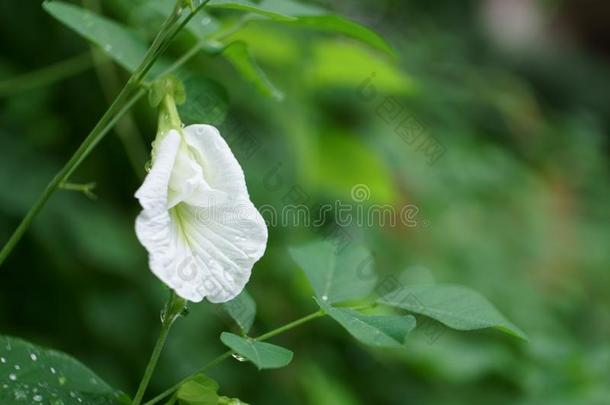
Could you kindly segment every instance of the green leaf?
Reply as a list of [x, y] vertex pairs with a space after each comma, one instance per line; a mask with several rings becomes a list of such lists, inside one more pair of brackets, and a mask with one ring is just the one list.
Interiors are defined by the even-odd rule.
[[223, 309], [237, 324], [243, 333], [248, 333], [254, 321], [256, 314], [256, 304], [254, 300], [246, 290], [243, 290], [239, 295], [232, 300], [222, 304]]
[[257, 341], [247, 338], [243, 338], [231, 333], [223, 332], [220, 338], [223, 343], [239, 355], [255, 364], [258, 369], [267, 369], [280, 368], [289, 364], [293, 357], [293, 352], [287, 349], [271, 344]]
[[263, 94], [270, 96], [278, 100], [282, 100], [285, 95], [273, 85], [265, 73], [256, 62], [249, 49], [247, 44], [241, 41], [237, 41], [228, 45], [223, 51], [223, 55], [245, 79], [253, 83], [258, 90]]
[[451, 285], [419, 285], [405, 286], [391, 292], [379, 298], [378, 302], [387, 305], [403, 309], [430, 317], [453, 329], [460, 330], [471, 330], [487, 328], [495, 328], [523, 339], [527, 339], [524, 333], [516, 326], [509, 321], [485, 298], [476, 292], [461, 286]]
[[211, 0], [206, 7], [217, 8], [231, 9], [256, 13], [276, 20], [285, 21], [295, 20], [295, 17], [325, 14], [329, 12], [322, 8], [315, 6], [306, 4], [291, 0], [263, 0], [257, 3], [244, 0]]
[[385, 99], [388, 94], [396, 95], [407, 95], [414, 94], [418, 89], [417, 84], [414, 79], [388, 58], [381, 58], [370, 50], [355, 43], [337, 40], [323, 40], [313, 44], [311, 56], [310, 68], [313, 79], [313, 83], [321, 88], [340, 87], [351, 90], [360, 88], [366, 80], [370, 80], [368, 87], [373, 92], [372, 99], [362, 101], [369, 102], [372, 110], [377, 109], [379, 104]]
[[320, 31], [341, 34], [363, 42], [390, 55], [395, 56], [395, 52], [387, 42], [379, 35], [370, 29], [357, 23], [336, 15], [321, 15], [317, 16], [310, 16], [300, 17], [295, 21], [290, 22], [289, 24], [307, 27]]
[[360, 245], [352, 243], [338, 250], [336, 244], [329, 240], [315, 242], [302, 246], [294, 247], [289, 250], [293, 259], [305, 273], [311, 284], [318, 298], [328, 303], [333, 303], [364, 298], [372, 292], [377, 282], [377, 276], [373, 269], [373, 259], [369, 251]]
[[43, 8], [54, 17], [89, 41], [97, 45], [110, 57], [127, 70], [134, 71], [140, 64], [147, 50], [146, 42], [140, 40], [136, 35], [124, 26], [116, 22], [96, 14], [83, 8], [59, 1], [47, 1], [43, 3]]
[[320, 300], [315, 299], [322, 310], [345, 328], [351, 335], [364, 344], [376, 347], [397, 348], [403, 347], [407, 336], [415, 327], [416, 321], [414, 317], [410, 315], [406, 316], [394, 315], [379, 316], [365, 315], [351, 309], [334, 307]]
[[342, 34], [368, 44], [393, 56], [395, 52], [382, 37], [368, 28], [355, 22], [350, 21], [342, 17], [332, 14], [324, 8], [289, 0], [264, 0], [259, 3], [255, 3], [247, 1], [213, 0], [207, 6], [211, 7], [233, 9], [255, 13], [275, 20], [326, 32]]
[[187, 124], [199, 124], [204, 123], [218, 126], [225, 120], [228, 108], [228, 97], [226, 91], [221, 85], [214, 81], [199, 75], [192, 74], [179, 78], [183, 81], [186, 92], [186, 100], [183, 104], [178, 106], [179, 113], [183, 121]]
[[217, 405], [219, 401], [218, 391], [219, 387], [218, 383], [212, 379], [202, 374], [197, 374], [193, 378], [181, 385], [177, 392], [177, 400], [180, 405]]
[[84, 404], [108, 405], [129, 403], [129, 399], [122, 393], [110, 387], [90, 370], [73, 358], [63, 353], [38, 347], [20, 339], [6, 336], [0, 336], [0, 401], [2, 405], [23, 404], [34, 404], [38, 403], [71, 405]]

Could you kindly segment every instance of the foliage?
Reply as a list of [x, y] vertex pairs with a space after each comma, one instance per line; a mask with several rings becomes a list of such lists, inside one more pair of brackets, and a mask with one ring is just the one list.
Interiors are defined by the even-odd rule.
[[[591, 53], [551, 52], [519, 57], [495, 53], [476, 27], [479, 6], [410, 2], [337, 2], [325, 8], [324, 1], [210, 0], [175, 37], [140, 83], [148, 90], [169, 70], [185, 84], [186, 100], [178, 109], [185, 123], [207, 122], [218, 126], [242, 164], [252, 197], [260, 208], [303, 204], [311, 209], [337, 201], [350, 202], [352, 186], [364, 183], [371, 193], [357, 206], [416, 204], [415, 227], [386, 225], [337, 227], [332, 216], [320, 227], [297, 224], [271, 226], [268, 253], [255, 269], [247, 291], [229, 303], [192, 305], [188, 315], [177, 321], [150, 387], [151, 397], [179, 382], [163, 400], [175, 404], [208, 404], [259, 403], [311, 404], [496, 403], [606, 403], [610, 353], [607, 341], [608, 229], [608, 68]], [[134, 392], [158, 328], [158, 311], [165, 294], [148, 273], [146, 260], [133, 235], [134, 200], [130, 198], [140, 181], [126, 161], [121, 144], [110, 134], [72, 176], [73, 183], [96, 181], [95, 199], [59, 188], [0, 270], [0, 403], [38, 402], [109, 404], [131, 402], [123, 392]], [[4, 242], [57, 170], [97, 121], [108, 100], [138, 67], [175, 1], [124, 0], [71, 2], [53, 0], [42, 4], [6, 4], [0, 20], [4, 36], [0, 77], [0, 121], [0, 238]], [[148, 103], [135, 101], [128, 114], [112, 125], [121, 140], [150, 145], [156, 120]], [[80, 53], [76, 65], [43, 71], [26, 92], [10, 90], [19, 73], [55, 65], [62, 57]], [[406, 121], [423, 137], [437, 138], [447, 151], [431, 165], [425, 152], [399, 128]], [[68, 355], [8, 336], [14, 335], [73, 354], [108, 382]], [[202, 371], [227, 346], [225, 360]]]

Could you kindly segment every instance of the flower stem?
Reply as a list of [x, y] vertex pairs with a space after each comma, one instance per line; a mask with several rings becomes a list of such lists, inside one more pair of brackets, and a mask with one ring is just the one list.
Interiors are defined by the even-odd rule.
[[[156, 404], [176, 391], [179, 387], [190, 379], [196, 374], [205, 372], [221, 363], [232, 355], [233, 351], [229, 350], [220, 355], [209, 362], [193, 373], [144, 404], [145, 405], [151, 405]], [[312, 320], [322, 317], [326, 315], [325, 311], [320, 310], [298, 319], [264, 334], [254, 339], [256, 341], [263, 341], [297, 327]]]
[[174, 322], [180, 315], [184, 309], [186, 304], [185, 300], [177, 296], [172, 289], [170, 292], [170, 296], [162, 314], [162, 319], [161, 330], [148, 363], [136, 394], [131, 405], [139, 405], [141, 402], [157, 364], [161, 353], [170, 330]]

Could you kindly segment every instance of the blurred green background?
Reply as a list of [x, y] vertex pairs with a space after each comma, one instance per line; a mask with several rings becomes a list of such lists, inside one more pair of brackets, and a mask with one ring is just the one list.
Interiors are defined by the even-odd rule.
[[[606, 2], [566, 0], [397, 1], [327, 0], [318, 3], [379, 32], [395, 48], [396, 58], [351, 39], [276, 22], [255, 21], [231, 36], [245, 41], [283, 98], [262, 94], [223, 57], [200, 53], [188, 67], [226, 87], [229, 110], [220, 126], [243, 166], [254, 204], [280, 208], [296, 200], [310, 206], [349, 200], [353, 185], [364, 184], [371, 190], [367, 204], [417, 205], [416, 226], [345, 227], [351, 241], [371, 247], [379, 273], [399, 275], [405, 282], [452, 282], [478, 290], [530, 336], [528, 344], [495, 332], [459, 333], [446, 330], [436, 340], [415, 331], [404, 352], [376, 351], [360, 345], [331, 320], [321, 319], [273, 340], [295, 352], [293, 364], [280, 370], [259, 372], [253, 367], [229, 360], [209, 373], [220, 382], [222, 393], [255, 404], [541, 404], [610, 404], [610, 184], [609, 180], [610, 76], [610, 5]], [[139, 175], [143, 175], [146, 149], [155, 135], [156, 115], [143, 100], [72, 176], [72, 182], [96, 182], [96, 201], [74, 191], [57, 191], [0, 271], [0, 332], [70, 353], [88, 365], [112, 385], [133, 394], [159, 330], [159, 312], [167, 292], [147, 268], [145, 250], [137, 243], [132, 225], [140, 207], [132, 196], [140, 181], [125, 151], [126, 144]], [[0, 185], [0, 242], [4, 243], [43, 188], [95, 124], [128, 74], [97, 53], [91, 64], [89, 44], [43, 11], [38, 2], [0, 2]], [[320, 230], [302, 226], [272, 226], [266, 255], [255, 267], [248, 289], [259, 307], [253, 334], [259, 334], [316, 310], [309, 285], [286, 253], [289, 245], [320, 236]], [[174, 327], [150, 390], [159, 392], [225, 350], [217, 336], [233, 326], [210, 303], [200, 303]], [[385, 112], [389, 103], [417, 122], [422, 134], [442, 146], [444, 153], [436, 159], [401, 138]], [[150, 38], [160, 21], [122, 0], [101, 1], [102, 13], [133, 27], [143, 37]], [[11, 78], [78, 56], [68, 64], [76, 71], [64, 80], [39, 86], [31, 76], [22, 91]], [[168, 52], [174, 59], [187, 49], [192, 39], [185, 35]], [[231, 20], [235, 13], [215, 10], [210, 16], [216, 21]], [[246, 137], [256, 148], [242, 147]]]

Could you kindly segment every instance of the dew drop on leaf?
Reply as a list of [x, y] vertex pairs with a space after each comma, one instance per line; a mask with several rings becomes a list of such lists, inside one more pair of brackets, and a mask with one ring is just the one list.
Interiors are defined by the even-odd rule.
[[247, 360], [244, 357], [236, 353], [233, 353], [232, 356], [234, 358], [238, 361], [240, 362], [244, 362]]

